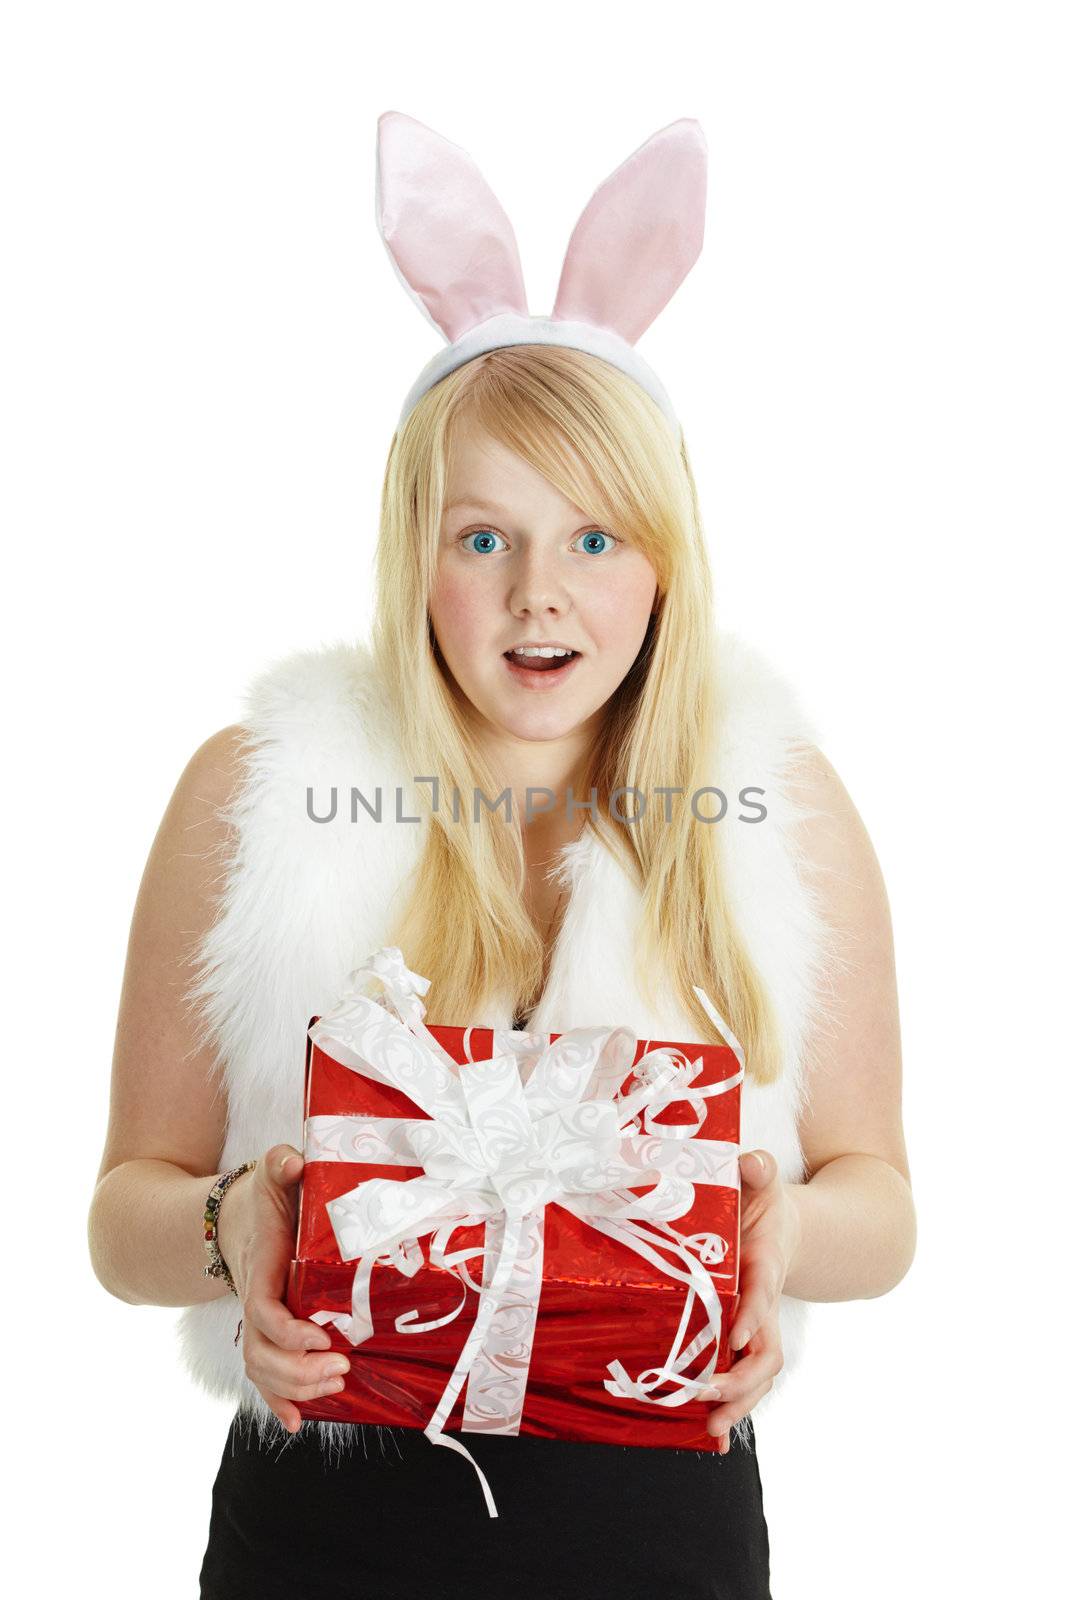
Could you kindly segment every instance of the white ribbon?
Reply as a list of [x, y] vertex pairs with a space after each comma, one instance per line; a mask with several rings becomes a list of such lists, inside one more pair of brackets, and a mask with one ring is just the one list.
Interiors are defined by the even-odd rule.
[[[706, 1100], [740, 1085], [745, 1073], [744, 1051], [703, 990], [693, 986], [701, 1004], [738, 1059], [739, 1071], [722, 1082], [694, 1089], [701, 1064], [664, 1045], [633, 1062], [637, 1039], [628, 1028], [576, 1028], [549, 1043], [547, 1035], [495, 1034], [492, 1058], [458, 1065], [422, 1022], [429, 981], [407, 969], [399, 949], [387, 946], [352, 973], [335, 1007], [310, 1027], [311, 1039], [359, 1075], [399, 1090], [427, 1114], [424, 1118], [382, 1118], [350, 1114], [307, 1118], [304, 1159], [419, 1166], [425, 1175], [408, 1180], [368, 1179], [326, 1205], [342, 1259], [356, 1261], [350, 1315], [317, 1310], [311, 1320], [335, 1325], [356, 1347], [373, 1334], [369, 1280], [378, 1260], [411, 1277], [426, 1264], [419, 1238], [431, 1235], [429, 1260], [464, 1284], [462, 1300], [448, 1315], [423, 1323], [414, 1309], [395, 1318], [396, 1330], [416, 1335], [447, 1324], [462, 1312], [469, 1289], [481, 1296], [477, 1316], [425, 1433], [433, 1442], [459, 1451], [476, 1469], [491, 1517], [498, 1514], [485, 1475], [464, 1445], [443, 1432], [465, 1378], [469, 1379], [463, 1431], [519, 1432], [542, 1274], [544, 1206], [555, 1202], [688, 1288], [674, 1342], [662, 1365], [632, 1377], [618, 1359], [609, 1363], [603, 1385], [612, 1394], [672, 1408], [696, 1396], [716, 1365], [722, 1308], [710, 1268], [723, 1261], [729, 1246], [717, 1233], [683, 1235], [669, 1224], [692, 1209], [695, 1182], [740, 1188], [739, 1144], [694, 1138], [707, 1116]], [[448, 1251], [453, 1231], [484, 1222], [485, 1245]], [[693, 1108], [694, 1120], [681, 1125], [660, 1121], [664, 1108], [682, 1102]], [[696, 1299], [706, 1312], [706, 1325], [682, 1348]], [[466, 1262], [483, 1257], [481, 1283], [470, 1277]], [[684, 1370], [710, 1347], [710, 1359], [693, 1375]], [[380, 1004], [364, 992], [376, 978], [384, 988]], [[639, 1196], [630, 1187], [655, 1181], [654, 1190]], [[638, 1085], [625, 1095], [619, 1091], [632, 1072]]]

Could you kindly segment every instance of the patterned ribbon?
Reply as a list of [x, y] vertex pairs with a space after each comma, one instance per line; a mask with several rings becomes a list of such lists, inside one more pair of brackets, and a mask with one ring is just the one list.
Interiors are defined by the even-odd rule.
[[[705, 1101], [741, 1084], [745, 1069], [742, 1048], [701, 988], [693, 986], [700, 1002], [741, 1063], [738, 1072], [722, 1082], [694, 1089], [701, 1066], [666, 1045], [634, 1061], [637, 1038], [628, 1028], [576, 1028], [549, 1043], [547, 1034], [494, 1033], [492, 1058], [458, 1065], [422, 1021], [429, 981], [405, 967], [400, 949], [386, 946], [351, 974], [335, 1007], [310, 1027], [311, 1038], [360, 1076], [400, 1090], [426, 1113], [426, 1118], [384, 1118], [350, 1115], [309, 1117], [305, 1126], [305, 1159], [419, 1166], [425, 1175], [408, 1180], [368, 1179], [326, 1205], [342, 1259], [356, 1261], [350, 1315], [317, 1310], [311, 1320], [334, 1324], [355, 1347], [373, 1334], [369, 1281], [378, 1260], [411, 1278], [426, 1264], [419, 1238], [431, 1234], [429, 1260], [464, 1284], [462, 1301], [447, 1315], [426, 1323], [411, 1309], [395, 1319], [397, 1331], [419, 1335], [459, 1317], [470, 1289], [481, 1297], [475, 1321], [425, 1433], [433, 1442], [459, 1451], [477, 1471], [490, 1516], [498, 1515], [486, 1477], [463, 1444], [442, 1432], [466, 1379], [463, 1431], [516, 1434], [520, 1425], [542, 1279], [544, 1207], [555, 1202], [688, 1288], [674, 1342], [662, 1365], [632, 1377], [618, 1359], [608, 1364], [607, 1391], [664, 1407], [679, 1406], [697, 1394], [715, 1368], [722, 1308], [709, 1268], [722, 1262], [729, 1246], [717, 1233], [683, 1235], [669, 1224], [692, 1209], [696, 1182], [740, 1188], [738, 1144], [694, 1137], [708, 1115]], [[455, 1229], [485, 1223], [484, 1246], [448, 1250]], [[679, 1125], [658, 1120], [668, 1105], [690, 1105], [696, 1119]], [[706, 1326], [681, 1349], [697, 1299], [706, 1313]], [[710, 1360], [691, 1376], [684, 1370], [710, 1347]], [[466, 1262], [482, 1256], [481, 1283], [471, 1278]], [[377, 1001], [364, 992], [376, 979], [384, 993]], [[637, 1085], [624, 1095], [619, 1090], [632, 1072]], [[643, 1196], [631, 1188], [655, 1182]]]

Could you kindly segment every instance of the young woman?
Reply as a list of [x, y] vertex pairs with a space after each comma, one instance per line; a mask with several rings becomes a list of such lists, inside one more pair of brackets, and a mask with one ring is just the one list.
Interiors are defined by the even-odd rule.
[[[390, 452], [383, 500], [373, 641], [294, 653], [256, 679], [242, 722], [207, 739], [183, 771], [148, 861], [133, 921], [117, 1037], [110, 1125], [90, 1222], [94, 1264], [104, 1286], [129, 1302], [181, 1305], [183, 1353], [195, 1377], [237, 1406], [215, 1485], [201, 1595], [508, 1593], [513, 1596], [769, 1596], [769, 1551], [751, 1412], [799, 1358], [805, 1301], [881, 1295], [906, 1273], [914, 1249], [914, 1217], [902, 1128], [898, 1021], [889, 912], [875, 856], [860, 819], [789, 690], [757, 652], [715, 630], [694, 483], [667, 402], [633, 361], [581, 347], [573, 324], [552, 339], [504, 340], [473, 354], [454, 336], [451, 364], [416, 384]], [[611, 1022], [649, 1039], [714, 1039], [692, 990], [699, 983], [744, 1044], [741, 1296], [732, 1342], [739, 1356], [706, 1397], [708, 1431], [722, 1439], [722, 1454], [480, 1434], [475, 1447], [500, 1511], [491, 1521], [467, 1463], [412, 1430], [301, 1421], [300, 1403], [339, 1390], [347, 1364], [319, 1324], [294, 1318], [283, 1303], [300, 1173], [303, 1044], [308, 1018], [329, 1006], [350, 969], [386, 943], [431, 980], [426, 1020], [550, 1032]], [[203, 1212], [209, 1192], [232, 1172], [217, 1213], [217, 1250], [231, 1280], [204, 1275]], [[473, 805], [476, 790], [490, 802], [509, 790], [514, 810]]]

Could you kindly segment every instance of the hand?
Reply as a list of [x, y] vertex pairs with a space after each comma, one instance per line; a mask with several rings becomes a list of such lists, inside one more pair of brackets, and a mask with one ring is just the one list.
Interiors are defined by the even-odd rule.
[[741, 1156], [740, 1291], [729, 1345], [736, 1351], [747, 1346], [747, 1352], [728, 1372], [715, 1374], [712, 1382], [701, 1393], [701, 1397], [720, 1402], [712, 1406], [707, 1423], [708, 1434], [719, 1436], [722, 1454], [729, 1450], [729, 1428], [748, 1413], [768, 1390], [783, 1366], [778, 1313], [780, 1295], [798, 1244], [799, 1218], [796, 1205], [779, 1176], [777, 1163], [770, 1151], [747, 1151]]
[[318, 1323], [297, 1319], [283, 1302], [289, 1265], [294, 1253], [297, 1188], [303, 1169], [303, 1156], [289, 1144], [273, 1146], [251, 1172], [235, 1180], [225, 1194], [219, 1213], [218, 1247], [229, 1268], [243, 1308], [243, 1352], [245, 1371], [273, 1412], [290, 1432], [297, 1433], [303, 1420], [295, 1402], [341, 1391], [350, 1362], [341, 1353], [330, 1353], [330, 1336]]

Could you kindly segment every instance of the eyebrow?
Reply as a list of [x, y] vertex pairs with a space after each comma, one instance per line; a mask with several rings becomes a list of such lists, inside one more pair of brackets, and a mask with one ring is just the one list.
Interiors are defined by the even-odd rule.
[[447, 503], [443, 508], [445, 513], [461, 508], [466, 508], [478, 511], [487, 511], [495, 515], [503, 516], [507, 514], [506, 508], [488, 500], [481, 501], [474, 499], [461, 498]]

